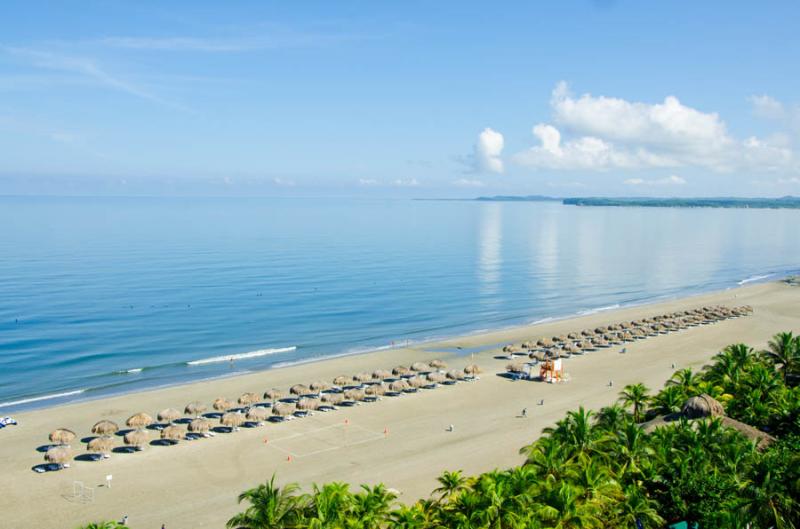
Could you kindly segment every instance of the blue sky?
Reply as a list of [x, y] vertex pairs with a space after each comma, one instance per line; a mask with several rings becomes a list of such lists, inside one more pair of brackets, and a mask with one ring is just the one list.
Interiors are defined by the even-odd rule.
[[575, 0], [554, 2], [193, 2], [5, 2], [0, 20], [0, 194], [296, 195], [453, 197], [495, 194], [703, 196], [800, 194], [800, 76], [800, 39], [796, 34], [800, 5], [796, 2], [652, 2]]

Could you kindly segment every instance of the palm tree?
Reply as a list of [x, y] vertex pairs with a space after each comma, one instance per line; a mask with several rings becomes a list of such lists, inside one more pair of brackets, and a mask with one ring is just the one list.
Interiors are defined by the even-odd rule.
[[440, 496], [440, 501], [444, 499], [449, 499], [456, 494], [465, 488], [466, 479], [462, 474], [461, 469], [456, 471], [444, 471], [442, 475], [437, 478], [437, 482], [441, 485], [437, 488], [432, 492]]
[[599, 428], [611, 432], [615, 432], [623, 427], [625, 423], [629, 420], [627, 413], [623, 407], [617, 404], [613, 404], [603, 408], [597, 413], [595, 425]]
[[617, 503], [616, 522], [613, 526], [620, 527], [635, 527], [637, 519], [645, 528], [650, 527], [654, 528], [663, 527], [665, 520], [660, 517], [656, 509], [656, 503], [644, 496], [639, 488], [634, 486], [630, 486], [625, 489], [623, 501]]
[[683, 389], [684, 393], [689, 397], [695, 396], [698, 394], [696, 386], [699, 381], [698, 377], [693, 372], [690, 367], [675, 372], [672, 376], [666, 383], [667, 386], [677, 386]]
[[90, 523], [81, 527], [80, 529], [126, 529], [126, 527], [120, 523], [116, 521], [102, 521], [100, 522], [96, 522]]
[[686, 401], [686, 396], [681, 387], [675, 386], [667, 386], [652, 399], [652, 403], [657, 411], [661, 415], [666, 415], [676, 413], [680, 411], [684, 402]]
[[627, 407], [630, 406], [633, 408], [633, 417], [635, 422], [640, 422], [641, 411], [650, 399], [647, 395], [648, 389], [644, 384], [639, 383], [635, 384], [630, 384], [624, 387], [620, 395], [619, 401]]
[[353, 506], [351, 516], [360, 521], [360, 529], [377, 529], [385, 526], [386, 522], [390, 521], [391, 508], [394, 501], [397, 497], [394, 493], [389, 491], [382, 483], [371, 487], [362, 484], [362, 492], [358, 493], [353, 496]]
[[302, 517], [303, 509], [301, 498], [297, 494], [298, 488], [297, 484], [288, 484], [282, 488], [275, 485], [275, 475], [269, 481], [241, 493], [238, 498], [239, 503], [248, 502], [249, 506], [245, 511], [234, 516], [227, 522], [226, 527], [230, 529], [282, 529], [295, 527]]
[[561, 529], [587, 529], [604, 527], [598, 515], [599, 509], [593, 502], [580, 502], [581, 492], [577, 486], [563, 482], [556, 488], [550, 488], [538, 496], [538, 502], [534, 508], [534, 513], [543, 521], [548, 522], [548, 527], [555, 527]]
[[783, 332], [775, 335], [772, 340], [768, 343], [768, 350], [764, 353], [766, 357], [776, 365], [782, 373], [785, 381], [787, 381], [788, 377], [797, 372], [800, 367], [800, 337], [794, 337], [792, 332]]
[[347, 484], [339, 482], [333, 482], [321, 486], [313, 485], [312, 492], [307, 498], [304, 515], [306, 525], [311, 529], [335, 528], [341, 525], [353, 508], [354, 498]]

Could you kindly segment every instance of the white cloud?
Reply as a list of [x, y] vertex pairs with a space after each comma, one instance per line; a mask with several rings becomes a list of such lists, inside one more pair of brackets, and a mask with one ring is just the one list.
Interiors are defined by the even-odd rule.
[[504, 169], [503, 161], [501, 157], [504, 146], [504, 138], [502, 134], [487, 127], [480, 133], [474, 150], [475, 170], [481, 172], [487, 172], [502, 173]]
[[685, 179], [676, 175], [672, 175], [664, 178], [648, 180], [640, 178], [634, 178], [626, 179], [623, 183], [627, 185], [632, 185], [636, 186], [640, 185], [651, 186], [676, 185], [683, 185], [687, 183]]
[[420, 182], [415, 178], [410, 178], [408, 179], [397, 179], [392, 182], [393, 185], [399, 187], [416, 187], [420, 185]]
[[785, 115], [785, 110], [783, 104], [769, 95], [764, 94], [762, 95], [752, 95], [749, 99], [753, 107], [753, 112], [756, 116], [769, 119], [782, 119]]
[[[726, 126], [718, 114], [704, 112], [684, 105], [675, 96], [668, 96], [660, 103], [651, 104], [588, 94], [573, 98], [565, 82], [560, 82], [552, 92], [551, 105], [555, 125], [540, 123], [532, 129], [539, 144], [514, 155], [513, 160], [518, 164], [535, 169], [583, 170], [636, 169], [675, 167], [691, 167], [723, 172], [743, 169], [764, 170], [797, 170], [798, 166], [787, 143], [778, 137], [737, 140], [728, 133]], [[772, 104], [762, 98], [760, 104]]]
[[483, 187], [487, 184], [479, 180], [475, 179], [469, 179], [464, 178], [453, 181], [453, 184], [460, 187]]
[[380, 184], [377, 180], [373, 179], [365, 179], [363, 178], [358, 181], [359, 185], [366, 186], [372, 186]]

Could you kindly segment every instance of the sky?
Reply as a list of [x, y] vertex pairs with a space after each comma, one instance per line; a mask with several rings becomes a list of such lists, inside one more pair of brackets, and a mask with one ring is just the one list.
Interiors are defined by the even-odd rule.
[[134, 1], [28, 2], [4, 1], [0, 18], [0, 194], [87, 195], [197, 195], [461, 197], [496, 194], [574, 196], [800, 196], [800, 47], [798, 2], [565, 0], [548, 2], [303, 1], [179, 2]]

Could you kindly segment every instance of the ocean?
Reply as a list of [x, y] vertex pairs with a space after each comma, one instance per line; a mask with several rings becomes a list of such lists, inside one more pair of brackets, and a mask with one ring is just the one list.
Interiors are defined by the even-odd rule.
[[555, 202], [499, 202], [310, 198], [110, 198], [0, 197], [0, 413], [143, 389], [290, 365], [319, 359], [623, 306], [774, 279], [800, 269], [800, 210], [569, 207]]

